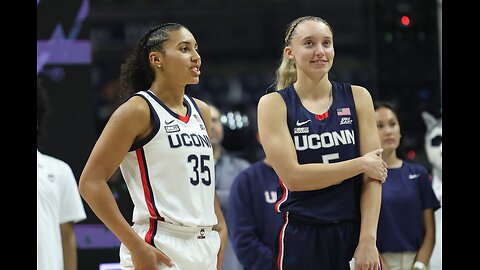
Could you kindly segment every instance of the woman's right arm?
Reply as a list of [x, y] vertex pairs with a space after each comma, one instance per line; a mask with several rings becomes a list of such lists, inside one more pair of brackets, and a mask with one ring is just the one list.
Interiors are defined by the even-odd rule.
[[79, 190], [81, 195], [93, 211], [99, 218], [119, 239], [128, 249], [132, 255], [132, 260], [136, 269], [150, 269], [144, 267], [153, 267], [158, 266], [158, 260], [166, 263], [171, 261], [157, 249], [149, 245], [142, 239], [138, 235], [130, 226], [121, 213], [110, 189], [106, 183], [118, 167], [130, 148], [134, 141], [144, 137], [151, 131], [150, 116], [150, 112], [147, 103], [140, 97], [133, 97], [118, 108], [112, 115], [95, 145], [87, 161], [79, 182]]
[[284, 184], [292, 191], [301, 191], [321, 189], [336, 184], [361, 173], [364, 173], [375, 179], [384, 179], [384, 169], [386, 166], [380, 156], [382, 150], [378, 149], [368, 153], [361, 157], [336, 163], [313, 163], [300, 165], [298, 162], [295, 148], [288, 129], [287, 120], [287, 113], [285, 104], [281, 96], [278, 93], [274, 92], [260, 97], [257, 110], [259, 135], [262, 142], [262, 146], [268, 159]]

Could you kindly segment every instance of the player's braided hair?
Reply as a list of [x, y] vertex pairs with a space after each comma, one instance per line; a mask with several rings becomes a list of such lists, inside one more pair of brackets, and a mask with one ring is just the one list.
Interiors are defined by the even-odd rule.
[[149, 89], [155, 78], [154, 70], [150, 66], [148, 56], [150, 52], [155, 51], [164, 52], [164, 47], [163, 49], [164, 42], [168, 40], [170, 32], [176, 31], [182, 28], [187, 28], [179, 23], [166, 23], [154, 27], [148, 30], [140, 39], [133, 53], [129, 55], [125, 62], [121, 66], [120, 76], [121, 88], [121, 98], [125, 100], [137, 91]]

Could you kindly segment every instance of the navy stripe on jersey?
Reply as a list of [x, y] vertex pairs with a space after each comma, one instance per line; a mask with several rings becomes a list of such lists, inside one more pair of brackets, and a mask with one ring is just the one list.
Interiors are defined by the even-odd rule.
[[[313, 113], [303, 106], [293, 85], [278, 91], [285, 103], [287, 111], [287, 123], [296, 151], [299, 164], [318, 163], [333, 163], [348, 160], [359, 157], [358, 125], [355, 104], [350, 84], [334, 82], [332, 80], [332, 104], [326, 113], [319, 114]], [[357, 175], [338, 184], [317, 190], [292, 192], [281, 181], [278, 190], [278, 199], [276, 207], [276, 211], [289, 211], [289, 215], [305, 222], [314, 224], [331, 223], [354, 220], [359, 218], [359, 203], [361, 182], [361, 175]]]
[[189, 103], [184, 98], [183, 103], [186, 107], [187, 108], [187, 112], [185, 116], [180, 115], [174, 112], [167, 106], [157, 97], [155, 95], [151, 90], [146, 91], [147, 95], [148, 94], [155, 100], [170, 114], [174, 117], [184, 122], [184, 123], [188, 123], [192, 110]]
[[187, 95], [184, 96], [188, 97], [198, 112], [203, 122], [205, 123], [204, 117], [203, 116], [201, 112], [201, 111], [193, 98]]
[[136, 150], [136, 153], [140, 171], [141, 173], [141, 177], [144, 194], [146, 203], [147, 203], [147, 207], [152, 218], [150, 218], [149, 223], [149, 229], [145, 237], [145, 241], [153, 246], [154, 246], [154, 239], [157, 229], [157, 225], [156, 220], [165, 220], [160, 215], [155, 204], [155, 202], [148, 172], [147, 162], [146, 161], [144, 152], [142, 148]]
[[145, 159], [145, 154], [143, 148], [136, 150], [137, 159], [138, 161], [139, 167], [141, 174], [142, 185], [144, 193], [146, 204], [147, 202], [147, 207], [151, 216], [155, 219], [163, 220], [159, 213], [155, 204], [155, 202], [148, 172], [148, 168], [147, 163]]
[[158, 116], [149, 100], [145, 97], [141, 95], [137, 94], [133, 94], [140, 97], [144, 99], [147, 103], [149, 107], [150, 111], [150, 117], [154, 119], [154, 126], [150, 134], [145, 138], [137, 142], [134, 142], [130, 148], [129, 151], [133, 151], [137, 149], [142, 147], [152, 140], [153, 138], [157, 133], [160, 128], [161, 124]]
[[157, 230], [157, 220], [151, 219], [149, 221], [149, 228], [146, 234], [144, 239], [146, 243], [151, 244], [149, 245], [155, 246], [154, 240]]

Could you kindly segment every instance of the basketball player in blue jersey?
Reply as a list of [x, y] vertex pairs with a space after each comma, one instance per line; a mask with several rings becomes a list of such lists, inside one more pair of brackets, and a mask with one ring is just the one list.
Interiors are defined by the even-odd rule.
[[[186, 270], [194, 269], [221, 270], [224, 250], [228, 234], [226, 224], [215, 191], [215, 176], [212, 146], [208, 134], [211, 124], [209, 107], [206, 103], [185, 95], [185, 85], [199, 83], [201, 60], [195, 38], [186, 27], [175, 23], [168, 23], [152, 28], [141, 38], [135, 50], [121, 67], [121, 78], [122, 88], [128, 98], [111, 116], [93, 149], [80, 178], [80, 192], [93, 211], [121, 241], [120, 262], [122, 269], [137, 270], [169, 269]], [[123, 217], [107, 184], [108, 180], [119, 166], [134, 204], [132, 228]]]
[[382, 190], [382, 204], [378, 226], [378, 247], [385, 270], [399, 270], [403, 269], [426, 270], [431, 258], [435, 243], [435, 223], [434, 212], [440, 208], [440, 203], [435, 194], [427, 169], [422, 165], [402, 159], [400, 148], [401, 134], [400, 122], [394, 108], [389, 102], [377, 101], [374, 105], [378, 131], [384, 151], [382, 157], [387, 164], [389, 170], [389, 174]]
[[354, 270], [377, 270], [381, 264], [376, 244], [376, 236], [381, 197], [381, 185], [387, 175], [386, 165], [381, 158], [382, 150], [377, 132], [372, 99], [368, 91], [363, 87], [328, 80], [328, 73], [332, 66], [334, 58], [333, 33], [327, 22], [318, 17], [308, 16], [296, 19], [287, 27], [282, 62], [277, 71], [277, 91], [262, 96], [258, 104], [258, 121], [260, 137], [266, 156], [281, 179], [275, 211], [284, 213], [284, 222], [278, 237], [277, 268], [283, 270], [345, 270], [350, 269], [349, 262], [354, 259]]

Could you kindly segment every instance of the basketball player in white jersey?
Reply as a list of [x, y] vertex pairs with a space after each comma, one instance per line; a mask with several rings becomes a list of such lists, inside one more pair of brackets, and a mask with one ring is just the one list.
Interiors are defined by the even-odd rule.
[[[135, 50], [121, 67], [121, 83], [127, 99], [112, 115], [95, 145], [80, 178], [80, 192], [94, 212], [119, 239], [122, 243], [120, 249], [120, 261], [122, 269], [148, 270], [153, 269], [175, 269], [188, 270], [192, 269], [221, 270], [224, 250], [227, 240], [227, 229], [215, 191], [215, 177], [213, 151], [208, 134], [211, 125], [209, 106], [202, 101], [185, 95], [185, 85], [199, 83], [201, 60], [195, 38], [186, 27], [175, 23], [167, 23], [150, 29], [140, 40]], [[130, 226], [121, 213], [107, 184], [108, 180], [119, 166], [134, 204], [133, 219], [134, 225]]]

